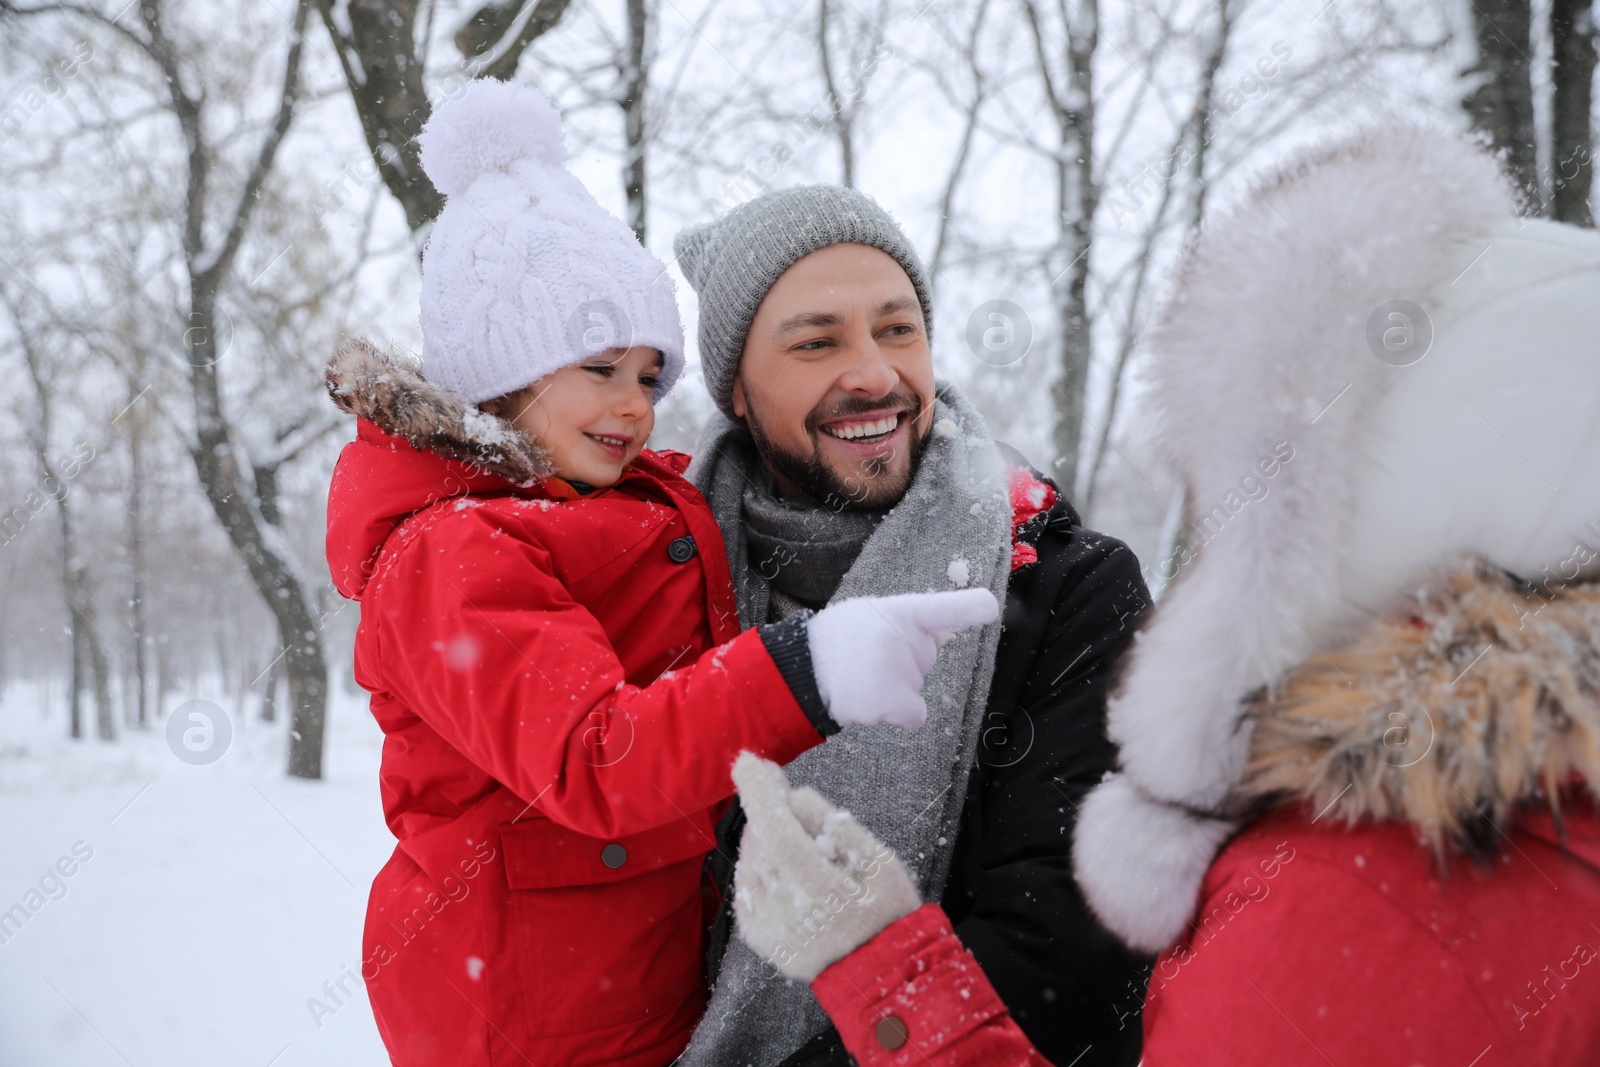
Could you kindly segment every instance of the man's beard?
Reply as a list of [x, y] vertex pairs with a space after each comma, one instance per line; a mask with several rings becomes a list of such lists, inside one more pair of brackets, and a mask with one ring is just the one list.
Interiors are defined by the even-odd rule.
[[[814, 409], [805, 419], [805, 430], [813, 445], [811, 455], [803, 456], [783, 450], [764, 434], [752, 404], [746, 423], [759, 455], [772, 471], [791, 482], [799, 490], [832, 510], [881, 510], [893, 505], [904, 495], [918, 467], [929, 435], [919, 427], [925, 409], [921, 396], [906, 390], [899, 390], [876, 400], [849, 397], [823, 411]], [[909, 461], [902, 476], [891, 472], [899, 449], [893, 449], [882, 456], [863, 459], [855, 472], [841, 476], [821, 458], [820, 423], [854, 415], [871, 413], [892, 406], [903, 406], [908, 414]]]

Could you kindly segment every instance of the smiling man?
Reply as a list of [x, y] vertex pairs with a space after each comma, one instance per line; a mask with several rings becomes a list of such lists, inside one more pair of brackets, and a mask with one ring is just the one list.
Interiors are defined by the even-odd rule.
[[763, 299], [752, 321], [730, 397], [733, 412], [752, 435], [757, 451], [783, 498], [872, 510], [889, 507], [904, 494], [930, 431], [935, 385], [920, 305], [908, 275], [890, 255], [870, 245], [840, 242], [807, 254], [782, 274]]
[[[1136, 559], [1122, 543], [1086, 529], [1052, 483], [991, 437], [984, 421], [954, 386], [935, 381], [930, 340], [930, 295], [918, 257], [895, 222], [870, 198], [851, 190], [817, 185], [767, 194], [679, 237], [675, 252], [700, 299], [700, 352], [705, 381], [721, 413], [702, 434], [690, 475], [709, 498], [724, 534], [744, 627], [776, 622], [848, 597], [983, 586], [1006, 604], [1001, 622], [957, 635], [944, 647], [925, 687], [929, 721], [916, 732], [853, 728], [790, 764], [790, 778], [853, 813], [911, 868], [924, 899], [940, 900], [1016, 1020], [1045, 1056], [1075, 1066], [1137, 1063], [1143, 963], [1093, 920], [1073, 879], [1069, 850], [1078, 801], [1113, 766], [1115, 751], [1104, 732], [1105, 689], [1148, 599]], [[812, 994], [730, 936], [732, 875], [743, 820], [736, 807], [724, 821], [710, 862], [724, 901], [712, 937], [713, 1000], [680, 1064], [817, 1067], [851, 1062]], [[795, 887], [815, 900], [809, 921], [794, 929], [791, 950], [825, 937], [837, 900], [863, 885]]]

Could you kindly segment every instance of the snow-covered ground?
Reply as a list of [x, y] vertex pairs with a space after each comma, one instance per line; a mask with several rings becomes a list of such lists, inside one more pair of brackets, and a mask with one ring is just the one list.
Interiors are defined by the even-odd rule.
[[[322, 782], [310, 783], [286, 777], [286, 725], [235, 722], [232, 740], [220, 761], [192, 766], [173, 755], [164, 730], [131, 731], [114, 743], [66, 740], [59, 695], [15, 684], [0, 699], [0, 1003], [0, 1067], [124, 1067], [378, 1065], [387, 1063], [364, 993], [350, 975], [359, 971], [361, 926], [368, 886], [394, 845], [381, 817], [376, 778], [381, 737], [360, 696], [350, 697], [336, 684]], [[184, 697], [211, 698], [232, 710], [233, 700], [198, 691]], [[18, 929], [15, 905], [34, 909]]]

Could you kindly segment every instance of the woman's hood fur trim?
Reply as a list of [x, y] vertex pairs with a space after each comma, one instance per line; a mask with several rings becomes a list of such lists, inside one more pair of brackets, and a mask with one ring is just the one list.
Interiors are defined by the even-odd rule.
[[[1391, 540], [1381, 561], [1348, 559], [1354, 523], [1384, 442], [1374, 435], [1404, 379], [1399, 368], [1375, 357], [1362, 332], [1376, 309], [1400, 296], [1430, 304], [1516, 216], [1511, 190], [1493, 157], [1459, 137], [1422, 130], [1376, 130], [1303, 155], [1222, 214], [1191, 250], [1173, 300], [1151, 342], [1148, 363], [1156, 436], [1188, 490], [1194, 561], [1147, 615], [1121, 667], [1121, 679], [1107, 706], [1107, 734], [1120, 747], [1117, 773], [1086, 796], [1072, 843], [1075, 876], [1095, 914], [1130, 945], [1157, 952], [1181, 936], [1217, 844], [1245, 811], [1230, 807], [1252, 755], [1257, 718], [1239, 714], [1254, 693], [1281, 688], [1311, 650], [1349, 649], [1378, 615], [1468, 548], [1451, 536]], [[1271, 479], [1270, 495], [1241, 496], [1241, 485], [1258, 474]], [[1459, 826], [1439, 812], [1439, 832], [1449, 838]], [[1341, 784], [1311, 793], [1331, 801]], [[1273, 777], [1262, 788], [1293, 787]]]
[[1570, 586], [1548, 599], [1488, 564], [1472, 561], [1419, 595], [1412, 614], [1377, 622], [1343, 650], [1305, 661], [1271, 692], [1258, 695], [1246, 713], [1255, 723], [1250, 758], [1234, 799], [1259, 806], [1306, 800], [1326, 819], [1411, 822], [1440, 857], [1453, 847], [1477, 856], [1494, 852], [1517, 806], [1536, 801], [1549, 805], [1559, 820], [1560, 789], [1576, 774], [1600, 784], [1600, 583]]
[[547, 452], [532, 436], [514, 427], [509, 421], [484, 411], [459, 394], [426, 381], [418, 358], [394, 347], [382, 348], [359, 337], [344, 343], [326, 367], [325, 377], [329, 395], [342, 410], [367, 419], [386, 432], [401, 437], [416, 448], [473, 465], [523, 487], [538, 484], [554, 472]]
[[1181, 936], [1214, 853], [1240, 823], [1279, 806], [1304, 805], [1320, 820], [1409, 822], [1442, 861], [1452, 851], [1480, 859], [1495, 854], [1520, 807], [1546, 805], [1560, 822], [1563, 787], [1581, 780], [1583, 803], [1595, 803], [1593, 783], [1600, 782], [1600, 581], [1552, 588], [1522, 581], [1481, 560], [1469, 560], [1442, 575], [1338, 649], [1311, 657], [1244, 702], [1238, 723], [1252, 726], [1244, 772], [1214, 813], [1153, 797], [1125, 772], [1111, 775], [1083, 800], [1074, 851], [1075, 870], [1098, 915], [1131, 946], [1157, 953]]

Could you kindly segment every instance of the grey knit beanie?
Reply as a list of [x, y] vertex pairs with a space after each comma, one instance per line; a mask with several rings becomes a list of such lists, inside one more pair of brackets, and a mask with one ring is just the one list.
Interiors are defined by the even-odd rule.
[[927, 279], [914, 249], [894, 219], [870, 197], [853, 189], [815, 184], [766, 193], [737, 207], [722, 218], [681, 232], [673, 243], [680, 267], [699, 297], [699, 351], [707, 390], [724, 414], [735, 419], [731, 404], [732, 389], [751, 321], [770, 288], [791, 265], [812, 252], [838, 243], [859, 243], [878, 248], [895, 259], [908, 275], [921, 305], [925, 326], [931, 340], [932, 316]]

